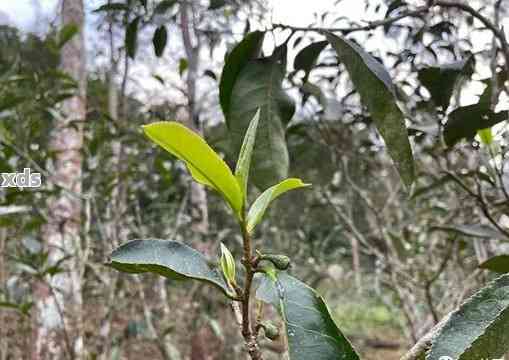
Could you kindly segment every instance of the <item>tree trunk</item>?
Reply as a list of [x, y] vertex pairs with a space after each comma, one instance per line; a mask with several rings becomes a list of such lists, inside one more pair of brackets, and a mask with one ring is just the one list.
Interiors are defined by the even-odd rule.
[[[196, 46], [192, 44], [191, 31], [193, 27], [193, 19], [189, 19], [189, 7], [192, 18], [194, 18], [194, 9], [189, 5], [184, 2], [181, 6], [181, 28], [183, 41], [186, 54], [188, 61], [188, 68], [186, 81], [188, 106], [188, 113], [186, 126], [202, 134], [198, 111], [196, 101], [196, 84], [198, 71], [199, 59], [200, 39], [195, 35]], [[207, 195], [203, 186], [193, 181], [190, 186], [190, 204], [192, 227], [197, 233], [204, 234], [208, 233], [209, 223], [208, 218], [207, 199]]]
[[60, 188], [59, 193], [48, 200], [48, 220], [43, 229], [42, 233], [49, 256], [49, 262], [53, 263], [65, 257], [69, 257], [62, 265], [64, 271], [36, 285], [35, 294], [37, 301], [37, 322], [35, 332], [35, 351], [32, 358], [39, 359], [76, 359], [84, 357], [82, 328], [82, 277], [84, 260], [81, 255], [80, 229], [81, 225], [81, 194], [83, 130], [83, 123], [86, 117], [86, 69], [84, 39], [84, 10], [82, 0], [62, 0], [62, 25], [75, 24], [80, 31], [62, 48], [61, 61], [61, 70], [75, 79], [77, 83], [76, 95], [64, 101], [62, 108], [63, 115], [56, 120], [51, 136], [49, 148], [53, 155], [52, 177], [51, 181]]

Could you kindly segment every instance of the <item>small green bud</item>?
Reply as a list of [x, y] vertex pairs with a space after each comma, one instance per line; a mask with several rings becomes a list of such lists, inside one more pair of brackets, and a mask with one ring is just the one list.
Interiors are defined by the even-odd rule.
[[227, 247], [221, 242], [221, 255], [220, 264], [223, 274], [225, 278], [229, 284], [235, 284], [235, 277], [236, 273], [235, 262], [233, 256]]
[[261, 256], [261, 260], [264, 260], [269, 261], [279, 270], [287, 270], [289, 267], [291, 262], [289, 257], [284, 255], [265, 254]]
[[280, 334], [279, 328], [269, 321], [261, 323], [261, 326], [264, 330], [265, 337], [273, 341], [277, 340], [279, 338]]

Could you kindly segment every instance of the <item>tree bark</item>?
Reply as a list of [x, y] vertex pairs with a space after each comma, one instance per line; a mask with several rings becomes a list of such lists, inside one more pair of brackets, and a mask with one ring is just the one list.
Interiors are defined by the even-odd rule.
[[83, 260], [81, 256], [81, 242], [80, 233], [81, 223], [82, 157], [81, 152], [83, 144], [83, 123], [86, 117], [86, 68], [84, 38], [84, 8], [82, 0], [62, 0], [62, 26], [73, 24], [78, 27], [78, 33], [64, 45], [61, 55], [61, 70], [76, 80], [77, 86], [75, 95], [63, 102], [62, 116], [55, 120], [55, 124], [51, 134], [49, 149], [52, 154], [52, 181], [63, 188], [58, 194], [47, 200], [48, 220], [43, 229], [42, 233], [46, 248], [49, 254], [48, 261], [52, 264], [65, 257], [70, 257], [61, 265], [65, 270], [37, 284], [35, 292], [37, 314], [35, 334], [35, 346], [34, 359], [76, 359], [84, 357], [84, 350], [82, 330], [82, 284]]

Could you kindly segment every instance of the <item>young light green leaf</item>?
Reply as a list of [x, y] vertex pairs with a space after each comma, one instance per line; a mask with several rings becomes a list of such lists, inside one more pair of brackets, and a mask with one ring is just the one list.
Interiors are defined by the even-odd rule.
[[242, 208], [243, 198], [240, 188], [236, 179], [227, 165], [221, 158], [199, 135], [180, 124], [176, 122], [156, 122], [151, 124], [143, 126], [144, 133], [154, 142], [181, 160], [185, 162], [191, 174], [195, 180], [218, 191], [229, 204], [238, 217]]
[[347, 39], [328, 33], [327, 38], [336, 51], [340, 60], [346, 68], [356, 89], [359, 93], [362, 101], [370, 112], [376, 126], [386, 144], [388, 151], [405, 185], [409, 188], [415, 179], [414, 161], [403, 114], [396, 102], [396, 89], [386, 69], [376, 60], [357, 45]]
[[291, 178], [283, 181], [269, 188], [262, 193], [255, 201], [250, 208], [247, 217], [247, 229], [250, 234], [257, 224], [261, 221], [266, 210], [271, 202], [281, 195], [288, 191], [299, 188], [310, 186], [312, 184], [307, 184], [303, 183], [300, 179], [295, 178]]
[[236, 166], [235, 175], [244, 194], [244, 199], [248, 198], [247, 197], [247, 187], [252, 155], [253, 150], [256, 138], [257, 129], [259, 121], [260, 115], [260, 110], [258, 110], [255, 115], [251, 121], [249, 126], [244, 137], [244, 139]]
[[223, 278], [217, 270], [210, 267], [205, 257], [201, 253], [182, 243], [170, 240], [148, 239], [146, 240], [133, 240], [124, 244], [115, 250], [111, 255], [109, 260], [106, 265], [123, 272], [132, 273], [144, 273], [148, 272], [157, 274], [168, 278], [180, 280], [193, 279], [203, 281], [211, 284], [215, 286], [228, 296], [230, 296], [230, 291], [226, 283]]
[[256, 298], [272, 305], [279, 311], [286, 325], [290, 360], [335, 360], [339, 359], [346, 360], [358, 360], [359, 358], [349, 342], [336, 325], [324, 300], [311, 288], [297, 279], [292, 277], [284, 272], [273, 272], [269, 275], [263, 274], [260, 285], [256, 292]]
[[482, 129], [477, 131], [477, 135], [478, 135], [481, 141], [484, 145], [490, 146], [493, 142], [493, 136], [491, 128], [485, 128], [487, 129]]
[[235, 284], [236, 272], [235, 260], [234, 260], [233, 256], [227, 247], [222, 243], [220, 244], [221, 250], [221, 254], [220, 265], [224, 276], [226, 280], [229, 284]]
[[464, 302], [447, 320], [433, 340], [431, 348], [427, 355], [425, 360], [438, 360], [444, 357], [463, 360], [495, 359], [504, 355], [509, 349], [509, 275], [503, 275], [489, 284]]

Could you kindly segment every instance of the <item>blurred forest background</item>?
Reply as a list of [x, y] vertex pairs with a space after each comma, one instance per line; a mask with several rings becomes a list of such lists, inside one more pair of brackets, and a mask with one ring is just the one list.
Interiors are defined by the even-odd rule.
[[[237, 254], [241, 253], [241, 239], [227, 209], [216, 194], [192, 182], [184, 166], [151, 143], [141, 134], [140, 125], [159, 120], [177, 120], [198, 131], [231, 164], [234, 153], [219, 102], [218, 85], [225, 56], [249, 31], [268, 30], [263, 50], [267, 56], [290, 36], [282, 86], [296, 105], [295, 115], [284, 126], [290, 162], [290, 174], [314, 185], [311, 189], [280, 198], [256, 234], [255, 241], [275, 253], [287, 254], [292, 260], [292, 273], [317, 289], [326, 299], [338, 324], [366, 359], [396, 359], [458, 304], [495, 275], [481, 267], [506, 273], [509, 235], [509, 195], [507, 110], [509, 106], [507, 81], [509, 50], [500, 51], [495, 34], [477, 17], [457, 6], [429, 6], [432, 2], [416, 0], [317, 1], [317, 12], [307, 24], [299, 24], [299, 1], [181, 0], [93, 0], [32, 1], [31, 26], [16, 27], [18, 18], [27, 16], [0, 6], [0, 173], [22, 172], [25, 167], [42, 174], [41, 188], [0, 188], [0, 359], [44, 359], [47, 348], [61, 348], [61, 359], [150, 359], [183, 360], [241, 359], [245, 357], [241, 338], [226, 300], [217, 292], [196, 283], [181, 283], [149, 275], [125, 275], [102, 265], [113, 248], [133, 238], [176, 239], [192, 245], [216, 262], [221, 241]], [[404, 110], [417, 168], [417, 179], [410, 192], [401, 182], [379, 136], [331, 47], [306, 48], [310, 43], [325, 39], [320, 33], [304, 31], [307, 27], [330, 28], [355, 40], [387, 67], [398, 88], [398, 96], [405, 100]], [[508, 3], [500, 0], [456, 1], [468, 5], [498, 28], [509, 27]], [[282, 341], [261, 341], [271, 359], [281, 359], [285, 349]], [[490, 121], [491, 129], [480, 131], [479, 121]], [[479, 267], [495, 255], [498, 263]], [[284, 16], [274, 16], [276, 7]]]

